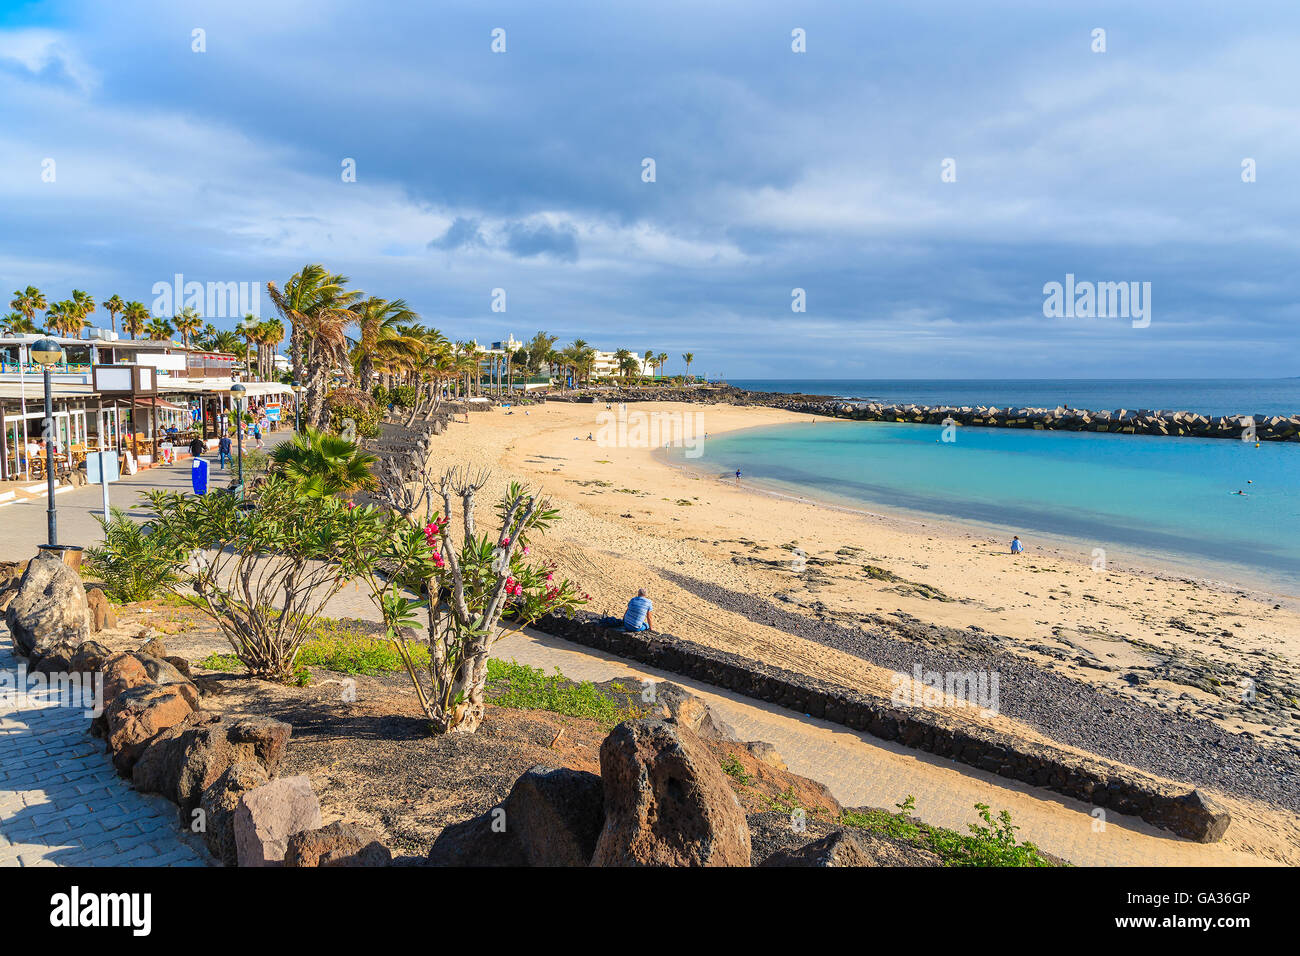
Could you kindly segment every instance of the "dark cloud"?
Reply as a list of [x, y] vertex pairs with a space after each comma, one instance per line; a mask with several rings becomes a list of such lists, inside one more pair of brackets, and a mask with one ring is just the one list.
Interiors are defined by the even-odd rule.
[[454, 250], [486, 246], [486, 242], [481, 232], [479, 220], [462, 217], [457, 217], [443, 236], [428, 243], [429, 249]]
[[561, 261], [576, 262], [578, 257], [577, 232], [569, 223], [556, 226], [545, 223], [531, 225], [515, 222], [506, 226], [506, 249], [513, 255], [519, 258], [549, 256]]

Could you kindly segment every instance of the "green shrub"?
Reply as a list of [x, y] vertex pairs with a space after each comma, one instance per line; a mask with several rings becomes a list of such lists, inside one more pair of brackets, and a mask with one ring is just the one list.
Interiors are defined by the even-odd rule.
[[102, 580], [105, 595], [118, 602], [134, 602], [162, 596], [176, 587], [180, 580], [178, 571], [185, 558], [185, 553], [164, 535], [153, 533], [152, 528], [136, 522], [125, 512], [114, 506], [108, 520], [98, 515], [94, 516], [103, 530], [104, 542], [101, 546], [85, 548], [86, 571]]
[[375, 402], [382, 408], [388, 405], [391, 400], [389, 390], [381, 384], [376, 384], [371, 391], [371, 395]]
[[204, 659], [197, 662], [197, 666], [207, 669], [228, 672], [238, 671], [245, 667], [238, 657], [232, 654], [222, 654], [214, 652]]
[[388, 394], [389, 402], [399, 407], [412, 408], [416, 405], [419, 394], [415, 386], [407, 384], [395, 386]]
[[1017, 841], [1009, 812], [1002, 809], [995, 821], [987, 804], [975, 804], [983, 823], [969, 825], [969, 835], [944, 828], [936, 827], [913, 820], [914, 798], [909, 795], [898, 807], [898, 814], [882, 810], [858, 811], [846, 810], [839, 822], [846, 826], [882, 834], [907, 841], [929, 849], [939, 855], [948, 866], [1007, 867], [1044, 867], [1053, 865], [1033, 843]]
[[325, 407], [329, 415], [330, 428], [337, 433], [344, 433], [351, 421], [355, 437], [373, 437], [379, 434], [380, 407], [371, 396], [357, 389], [342, 387], [330, 391], [325, 400]]

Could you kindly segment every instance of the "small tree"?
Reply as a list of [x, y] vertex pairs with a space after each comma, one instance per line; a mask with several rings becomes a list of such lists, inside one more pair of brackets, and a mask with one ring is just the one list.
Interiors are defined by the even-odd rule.
[[[488, 655], [494, 642], [549, 612], [565, 612], [588, 600], [567, 580], [555, 581], [553, 566], [527, 562], [529, 535], [544, 532], [558, 517], [558, 512], [522, 486], [512, 482], [498, 507], [496, 531], [480, 534], [475, 524], [476, 497], [490, 478], [486, 471], [472, 475], [458, 468], [435, 475], [421, 445], [414, 450], [407, 468], [386, 468], [379, 498], [392, 510], [389, 543], [382, 562], [392, 575], [382, 579], [373, 569], [365, 574], [373, 597], [410, 676], [419, 702], [436, 733], [476, 731], [484, 718]], [[426, 613], [427, 664], [416, 663], [408, 629], [417, 626], [421, 607]], [[450, 517], [458, 504], [462, 532], [456, 541]], [[442, 509], [430, 512], [429, 502], [441, 501]]]
[[122, 509], [113, 506], [109, 520], [97, 515], [92, 516], [100, 523], [104, 536], [103, 546], [85, 548], [87, 571], [102, 578], [105, 593], [115, 600], [125, 602], [141, 601], [160, 596], [174, 589], [179, 582], [178, 571], [186, 556], [171, 540], [136, 522]]
[[304, 496], [293, 481], [273, 474], [246, 503], [229, 494], [212, 493], [198, 497], [158, 490], [149, 493], [150, 526], [191, 556], [184, 573], [196, 596], [193, 602], [211, 616], [252, 675], [283, 682], [293, 678], [297, 654], [325, 604], [348, 582], [369, 569], [387, 542], [384, 523], [374, 508], [360, 509], [334, 496]]

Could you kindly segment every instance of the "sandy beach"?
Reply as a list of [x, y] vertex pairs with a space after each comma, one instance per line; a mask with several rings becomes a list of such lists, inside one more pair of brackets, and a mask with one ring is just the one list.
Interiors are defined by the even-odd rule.
[[[591, 610], [618, 615], [639, 586], [650, 592], [658, 629], [877, 694], [891, 695], [899, 667], [872, 663], [854, 642], [858, 633], [892, 627], [909, 640], [919, 634], [936, 661], [968, 662], [975, 647], [1002, 672], [1004, 705], [996, 716], [965, 707], [954, 716], [1141, 766], [1147, 729], [1132, 717], [1176, 716], [1190, 736], [1141, 768], [1161, 775], [1190, 757], [1210, 777], [1197, 783], [1275, 806], [1237, 806], [1238, 821], [1258, 812], [1300, 849], [1296, 814], [1274, 811], [1289, 789], [1289, 768], [1272, 768], [1271, 754], [1295, 760], [1300, 705], [1293, 699], [1300, 650], [1300, 616], [1284, 599], [1212, 582], [1114, 567], [1095, 573], [1081, 552], [1029, 542], [1020, 556], [1008, 554], [1009, 536], [949, 522], [861, 512], [769, 493], [727, 476], [702, 474], [665, 461], [661, 449], [620, 447], [592, 440], [605, 405], [549, 403], [474, 413], [435, 441], [435, 456], [494, 469], [494, 482], [525, 478], [559, 504], [563, 518], [538, 544], [538, 552], [591, 594]], [[754, 407], [637, 404], [637, 411], [695, 412], [708, 434], [810, 418]], [[1059, 713], [1081, 680], [1094, 687], [1118, 726], [1093, 734], [1085, 726], [1099, 722], [1082, 714], [1073, 729]], [[1240, 740], [1260, 749], [1270, 773], [1255, 773], [1260, 754], [1248, 756], [1250, 771], [1211, 776], [1222, 760], [1214, 748], [1235, 748]], [[1251, 685], [1272, 702], [1270, 709], [1244, 700]]]

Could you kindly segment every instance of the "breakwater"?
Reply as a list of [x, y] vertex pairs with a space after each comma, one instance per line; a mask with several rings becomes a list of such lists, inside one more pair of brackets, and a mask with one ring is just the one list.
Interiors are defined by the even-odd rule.
[[943, 425], [1077, 431], [1158, 436], [1230, 439], [1249, 441], [1300, 441], [1300, 413], [1289, 417], [1243, 414], [1210, 416], [1188, 411], [1139, 409], [1089, 410], [1066, 407], [933, 406], [912, 404], [887, 404], [847, 401], [827, 396], [748, 391], [731, 386], [705, 386], [694, 388], [653, 388], [597, 390], [546, 395], [548, 401], [609, 402], [678, 401], [714, 404], [757, 405], [851, 420]]

